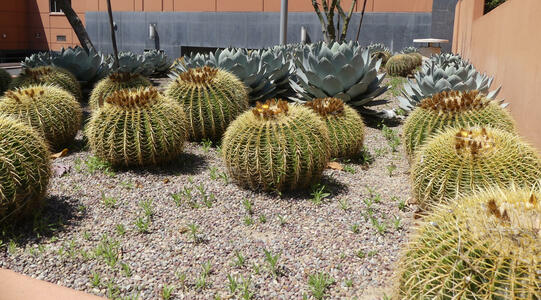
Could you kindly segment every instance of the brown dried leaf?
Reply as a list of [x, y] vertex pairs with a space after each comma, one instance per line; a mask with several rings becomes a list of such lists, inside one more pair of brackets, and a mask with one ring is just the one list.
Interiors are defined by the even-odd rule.
[[341, 171], [343, 170], [343, 166], [340, 163], [331, 161], [327, 164], [327, 168], [328, 168]]
[[163, 178], [163, 183], [166, 184], [170, 182], [171, 181], [167, 178], [165, 178], [164, 180]]
[[66, 156], [69, 150], [66, 148], [65, 147], [62, 151], [57, 153], [51, 154], [51, 159], [55, 159]]

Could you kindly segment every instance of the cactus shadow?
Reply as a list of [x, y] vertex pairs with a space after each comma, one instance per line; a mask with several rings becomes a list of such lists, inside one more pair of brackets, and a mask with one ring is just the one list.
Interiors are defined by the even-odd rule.
[[192, 153], [187, 152], [183, 152], [175, 159], [169, 162], [153, 166], [134, 169], [130, 170], [136, 173], [141, 174], [149, 173], [157, 175], [165, 175], [172, 176], [180, 174], [191, 175], [196, 175], [204, 171], [207, 167], [208, 163], [205, 157]]
[[13, 240], [19, 246], [23, 246], [27, 244], [38, 243], [43, 239], [55, 236], [73, 226], [86, 216], [86, 210], [80, 204], [79, 200], [67, 196], [57, 195], [51, 195], [45, 198], [45, 203], [41, 210], [32, 216], [28, 216], [16, 222], [2, 224], [0, 228], [0, 240]]
[[280, 197], [284, 200], [301, 201], [309, 200], [313, 198], [312, 193], [314, 189], [320, 188], [324, 186], [324, 192], [330, 193], [330, 196], [324, 200], [332, 202], [336, 198], [341, 195], [348, 193], [349, 189], [348, 186], [342, 183], [335, 178], [327, 175], [323, 175], [319, 183], [314, 185], [310, 188], [300, 190], [288, 191], [282, 193]]

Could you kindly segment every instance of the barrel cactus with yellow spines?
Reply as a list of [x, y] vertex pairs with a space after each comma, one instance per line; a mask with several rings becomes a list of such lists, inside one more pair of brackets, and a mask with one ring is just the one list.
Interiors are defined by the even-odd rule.
[[538, 189], [519, 189], [511, 187], [504, 189], [492, 189], [461, 198], [457, 203], [441, 206], [420, 223], [415, 233], [406, 246], [398, 265], [395, 299], [508, 299], [525, 300], [540, 299], [541, 295], [541, 201], [541, 194]]
[[5, 69], [1, 68], [0, 69], [0, 96], [7, 90], [12, 80], [12, 78], [11, 76]]
[[7, 115], [27, 124], [32, 127], [45, 138], [51, 150], [58, 150], [69, 145], [73, 140], [81, 126], [82, 120], [82, 109], [75, 97], [68, 92], [56, 86], [40, 85], [33, 85], [23, 88], [19, 88], [6, 92], [4, 96], [0, 99], [0, 114]]
[[315, 111], [324, 121], [327, 127], [330, 141], [330, 147], [331, 157], [335, 158], [346, 157], [353, 157], [362, 151], [365, 127], [363, 120], [357, 111], [345, 104], [341, 99], [335, 98], [318, 98], [304, 104]]
[[416, 66], [413, 57], [408, 54], [398, 54], [391, 57], [386, 63], [385, 67], [389, 75], [394, 76], [406, 76], [410, 74], [414, 70]]
[[498, 186], [504, 187], [512, 183], [521, 186], [529, 187], [537, 183], [541, 177], [541, 159], [534, 148], [524, 142], [514, 133], [488, 127], [471, 127], [466, 129], [450, 128], [432, 137], [418, 150], [411, 172], [414, 195], [422, 208], [428, 208], [435, 204], [455, 201], [457, 196], [471, 193], [477, 189]]
[[182, 108], [175, 102], [165, 97], [153, 87], [148, 88], [126, 89], [115, 92], [105, 99], [103, 105], [94, 111], [85, 131], [88, 138], [91, 151], [98, 157], [109, 162], [114, 166], [122, 166], [127, 167], [136, 166], [153, 165], [167, 162], [175, 158], [181, 153], [186, 137], [186, 119]]
[[226, 71], [219, 69], [206, 66], [204, 67], [189, 69], [185, 72], [179, 74], [177, 78], [168, 85], [165, 92], [166, 95], [181, 104], [187, 116], [188, 124], [189, 139], [195, 141], [200, 141], [204, 139], [220, 139], [230, 123], [239, 115], [248, 108], [248, 95], [245, 87], [241, 81], [234, 75]]
[[263, 104], [258, 102], [255, 108], [244, 113], [231, 123], [224, 136], [222, 147], [222, 156], [230, 177], [239, 185], [253, 190], [274, 191], [282, 191], [306, 188], [319, 181], [330, 155], [328, 131], [324, 123], [313, 110], [301, 105], [290, 105], [283, 100], [269, 99]]
[[49, 66], [40, 66], [42, 67], [26, 68], [16, 77], [12, 81], [10, 85], [10, 89], [18, 88], [33, 85], [41, 84], [56, 85], [71, 93], [78, 101], [82, 101], [82, 93], [80, 85], [76, 78], [66, 70], [61, 68]]
[[142, 75], [137, 73], [116, 72], [109, 75], [103, 79], [99, 81], [93, 89], [90, 95], [89, 100], [89, 107], [93, 110], [97, 109], [100, 105], [108, 96], [117, 91], [124, 89], [136, 88], [141, 87], [148, 87], [153, 85], [147, 78]]
[[51, 169], [50, 154], [42, 137], [34, 130], [29, 126], [10, 117], [0, 116], [0, 224], [7, 220], [16, 220], [21, 217], [33, 214], [42, 205], [51, 174]]
[[409, 55], [412, 59], [414, 66], [414, 68], [421, 66], [423, 62], [423, 58], [421, 54], [416, 52], [412, 52], [414, 53], [410, 53], [406, 54]]
[[504, 130], [511, 132], [515, 132], [515, 127], [514, 122], [510, 114], [495, 101], [489, 99], [483, 94], [478, 91], [444, 91], [422, 100], [420, 105], [408, 116], [404, 126], [404, 142], [407, 154], [412, 156], [417, 148], [423, 144], [427, 138], [436, 132], [450, 127], [487, 126]]

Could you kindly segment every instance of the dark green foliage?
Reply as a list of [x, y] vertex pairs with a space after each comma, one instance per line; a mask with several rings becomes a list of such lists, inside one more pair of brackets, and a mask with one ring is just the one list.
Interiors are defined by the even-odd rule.
[[4, 117], [0, 117], [0, 223], [6, 220], [14, 220], [19, 217], [31, 214], [40, 208], [49, 180], [51, 173], [50, 154], [44, 141], [32, 128], [11, 118]]
[[502, 4], [506, 2], [508, 0], [485, 0], [484, 12], [485, 14], [489, 12], [497, 7]]

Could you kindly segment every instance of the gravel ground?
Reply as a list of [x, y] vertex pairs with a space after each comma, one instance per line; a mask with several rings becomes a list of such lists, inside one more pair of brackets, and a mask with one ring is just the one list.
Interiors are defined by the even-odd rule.
[[[416, 206], [406, 204], [410, 197], [408, 164], [401, 146], [393, 153], [381, 129], [368, 127], [365, 140], [367, 150], [374, 160], [370, 163], [341, 161], [344, 170], [326, 169], [322, 184], [329, 195], [318, 204], [310, 192], [278, 195], [251, 192], [226, 182], [218, 148], [188, 142], [185, 153], [173, 164], [144, 170], [111, 170], [94, 159], [79, 136], [75, 146], [67, 156], [56, 159], [53, 164], [58, 173], [51, 181], [44, 213], [26, 226], [17, 228], [0, 250], [0, 266], [40, 279], [110, 298], [122, 297], [157, 300], [171, 286], [171, 299], [224, 299], [241, 297], [243, 293], [253, 293], [254, 299], [299, 299], [312, 296], [309, 276], [323, 271], [335, 280], [326, 291], [330, 298], [351, 298], [380, 299], [388, 289], [399, 251], [406, 239]], [[233, 293], [229, 278], [236, 278], [239, 287]], [[274, 266], [264, 252], [277, 258]], [[398, 134], [402, 131], [399, 124], [391, 129]], [[183, 190], [191, 190], [191, 198], [185, 194]]]

